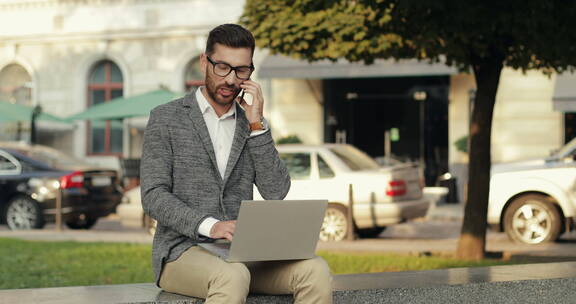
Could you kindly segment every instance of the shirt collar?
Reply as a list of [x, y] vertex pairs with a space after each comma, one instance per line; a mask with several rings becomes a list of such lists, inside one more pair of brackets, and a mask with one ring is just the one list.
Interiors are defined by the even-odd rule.
[[[196, 91], [196, 98], [202, 114], [206, 114], [206, 112], [211, 110], [215, 115], [216, 115], [214, 110], [205, 97], [201, 90], [205, 88], [206, 87], [199, 87]], [[224, 119], [233, 116], [234, 119], [235, 117], [236, 111], [236, 107], [234, 104], [229, 110], [229, 111], [222, 115], [219, 119]]]

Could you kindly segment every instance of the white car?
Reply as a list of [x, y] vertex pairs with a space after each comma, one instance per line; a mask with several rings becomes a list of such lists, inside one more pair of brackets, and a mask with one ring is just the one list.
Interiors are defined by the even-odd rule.
[[278, 150], [289, 171], [292, 181], [290, 190], [285, 199], [293, 200], [310, 199], [327, 199], [329, 203], [320, 236], [323, 241], [339, 241], [346, 238], [349, 224], [347, 214], [349, 210], [350, 188], [352, 192], [354, 228], [359, 237], [375, 237], [381, 233], [386, 226], [425, 216], [429, 207], [429, 202], [423, 197], [421, 172], [416, 164], [400, 164], [388, 167], [380, 167], [372, 158], [351, 145], [341, 144], [306, 145], [278, 145]]
[[574, 159], [576, 151], [576, 138], [547, 158], [518, 162], [493, 165], [492, 170], [488, 210], [488, 224], [496, 230], [506, 232], [510, 239], [514, 241], [529, 244], [537, 244], [557, 240], [561, 234], [574, 229], [574, 220], [576, 208], [576, 163]]
[[[329, 203], [320, 236], [322, 241], [340, 241], [347, 237], [349, 221], [348, 219], [349, 203], [352, 197], [354, 229], [360, 237], [375, 237], [381, 233], [386, 226], [425, 216], [429, 207], [429, 201], [424, 198], [422, 190], [422, 173], [417, 165], [403, 163], [388, 167], [381, 167], [370, 157], [352, 146], [343, 144], [303, 145], [277, 145], [281, 160], [285, 162], [291, 177], [291, 188], [285, 200], [327, 199]], [[138, 208], [139, 214], [131, 217], [139, 218], [143, 224], [147, 221], [143, 218], [139, 198], [133, 195], [125, 199], [122, 205], [129, 204]], [[119, 206], [118, 211], [121, 218], [129, 218], [121, 214], [129, 207]], [[254, 199], [262, 199], [255, 186]], [[140, 190], [137, 188], [128, 192], [126, 197], [130, 196], [130, 192]]]

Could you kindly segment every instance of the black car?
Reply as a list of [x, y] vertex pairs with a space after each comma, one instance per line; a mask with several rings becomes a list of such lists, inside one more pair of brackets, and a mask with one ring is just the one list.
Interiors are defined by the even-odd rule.
[[46, 223], [55, 221], [57, 210], [56, 200], [59, 190], [61, 194], [61, 212], [63, 221], [72, 229], [90, 229], [100, 217], [106, 216], [114, 212], [122, 197], [116, 170], [109, 170], [95, 169], [83, 162], [75, 159], [49, 147], [37, 145], [32, 146], [15, 143], [0, 143], [0, 223], [7, 224], [9, 228], [14, 230], [42, 228]]

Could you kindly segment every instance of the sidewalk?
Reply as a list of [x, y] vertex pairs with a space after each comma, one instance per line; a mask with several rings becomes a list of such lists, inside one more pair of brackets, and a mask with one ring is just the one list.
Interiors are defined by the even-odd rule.
[[61, 231], [57, 231], [52, 227], [48, 226], [47, 228], [36, 230], [24, 230], [20, 231], [0, 230], [0, 237], [15, 238], [26, 240], [57, 241], [97, 242], [114, 242], [137, 243], [151, 244], [153, 237], [145, 232], [144, 230], [136, 231], [113, 231], [91, 230], [75, 230], [65, 229]]
[[452, 221], [461, 222], [463, 219], [464, 211], [464, 207], [462, 203], [437, 203], [435, 204], [431, 204], [428, 212], [426, 218], [427, 221]]
[[439, 187], [425, 187], [423, 191], [424, 195], [430, 202], [430, 207], [425, 220], [432, 221], [462, 221], [464, 213], [464, 204], [461, 202], [449, 202], [451, 203], [444, 202], [444, 198], [447, 192], [447, 188]]
[[[0, 237], [6, 237], [30, 240], [63, 241], [96, 242], [126, 242], [151, 244], [153, 237], [145, 232], [144, 229], [124, 227], [120, 224], [116, 215], [112, 215], [106, 218], [100, 219], [93, 229], [87, 230], [76, 230], [68, 229], [65, 225], [61, 231], [57, 231], [54, 224], [49, 224], [43, 229], [15, 231], [10, 230], [4, 225], [0, 226]], [[449, 233], [448, 237], [455, 237], [458, 235], [450, 232], [458, 232], [460, 229], [453, 229], [460, 226], [463, 212], [461, 204], [431, 204], [428, 214], [426, 218], [405, 224], [396, 225], [388, 227], [385, 233], [385, 237], [404, 238], [421, 238], [438, 239], [438, 234], [445, 235]], [[427, 222], [432, 228], [422, 226], [421, 222]]]
[[153, 236], [148, 234], [145, 230], [141, 228], [125, 227], [121, 225], [117, 215], [113, 214], [105, 218], [101, 218], [91, 230], [76, 230], [70, 229], [63, 225], [62, 230], [58, 231], [55, 224], [48, 224], [42, 229], [13, 231], [8, 229], [6, 225], [0, 225], [0, 237], [17, 238], [27, 240], [62, 241], [95, 242], [119, 242], [138, 243], [151, 244]]

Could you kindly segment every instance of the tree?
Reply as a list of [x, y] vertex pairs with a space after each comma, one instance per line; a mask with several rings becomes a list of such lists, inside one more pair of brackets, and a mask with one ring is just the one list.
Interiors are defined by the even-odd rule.
[[441, 62], [465, 72], [473, 71], [477, 87], [470, 127], [469, 176], [467, 201], [457, 255], [462, 258], [479, 259], [484, 257], [491, 159], [490, 152], [492, 117], [501, 71], [505, 67], [523, 70], [538, 69], [550, 74], [573, 70], [576, 64], [576, 47], [575, 30], [576, 2], [569, 0], [503, 0], [499, 1], [465, 0], [439, 0], [433, 1], [401, 0], [247, 0], [241, 22], [254, 33], [258, 46], [271, 51], [310, 61], [326, 59], [334, 61], [340, 58], [353, 62], [373, 63], [375, 59], [404, 59], [413, 58], [434, 63]]

